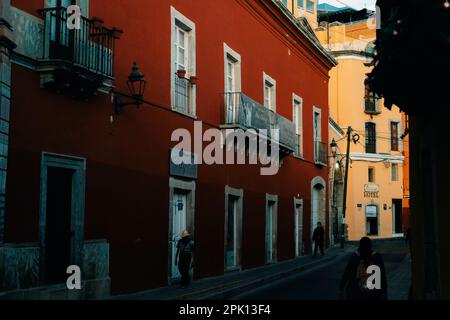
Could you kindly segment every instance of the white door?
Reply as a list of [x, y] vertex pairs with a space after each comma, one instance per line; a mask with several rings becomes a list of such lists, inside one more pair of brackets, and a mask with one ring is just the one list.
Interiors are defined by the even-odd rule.
[[179, 272], [178, 268], [175, 264], [175, 261], [177, 249], [177, 244], [181, 237], [180, 235], [182, 231], [186, 229], [186, 212], [187, 196], [184, 194], [174, 193], [173, 198], [172, 221], [172, 236], [171, 240], [172, 244], [172, 270], [171, 275], [173, 279], [180, 278], [181, 276]]
[[311, 229], [311, 239], [314, 230], [317, 226], [317, 224], [319, 221], [319, 214], [320, 202], [319, 204], [320, 198], [320, 190], [317, 188], [313, 188], [312, 200]]
[[302, 220], [301, 222], [302, 216], [301, 211], [302, 209], [301, 205], [297, 205], [295, 209], [295, 253], [296, 257], [301, 256], [301, 236]]
[[227, 235], [226, 264], [227, 268], [237, 267], [237, 246], [236, 248], [237, 241], [236, 236], [237, 238], [237, 232], [236, 228], [237, 224], [237, 216], [236, 212], [237, 206], [237, 201], [234, 197], [230, 197], [228, 207], [228, 218]]
[[274, 204], [269, 202], [268, 209], [266, 225], [266, 246], [267, 244], [266, 253], [266, 260], [268, 263], [273, 262], [273, 208]]

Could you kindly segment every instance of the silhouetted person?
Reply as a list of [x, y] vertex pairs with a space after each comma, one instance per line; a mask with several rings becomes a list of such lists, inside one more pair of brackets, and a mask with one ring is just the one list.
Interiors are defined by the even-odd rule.
[[178, 241], [177, 246], [177, 251], [175, 261], [176, 266], [177, 264], [182, 277], [181, 280], [181, 285], [183, 288], [190, 284], [190, 275], [189, 273], [193, 263], [193, 259], [194, 243], [190, 236], [189, 232], [185, 229], [181, 234], [182, 238]]
[[317, 256], [317, 252], [319, 248], [321, 253], [322, 257], [324, 254], [324, 243], [325, 231], [323, 227], [322, 226], [321, 222], [318, 222], [317, 226], [314, 231], [312, 239], [314, 243], [314, 256]]
[[[342, 278], [340, 285], [340, 297], [352, 300], [387, 300], [387, 287], [386, 274], [383, 260], [381, 255], [373, 251], [371, 240], [367, 237], [363, 237], [360, 241], [358, 250], [352, 254]], [[375, 288], [370, 289], [367, 285], [368, 284], [367, 280], [373, 275], [367, 273], [367, 268], [370, 266], [378, 266], [380, 270], [380, 283], [381, 287], [379, 289]]]

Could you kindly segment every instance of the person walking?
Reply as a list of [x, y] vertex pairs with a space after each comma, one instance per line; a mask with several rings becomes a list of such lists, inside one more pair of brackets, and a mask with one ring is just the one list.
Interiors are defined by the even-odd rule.
[[[358, 300], [387, 300], [387, 286], [386, 273], [382, 256], [378, 253], [372, 250], [372, 243], [369, 237], [363, 237], [360, 241], [358, 250], [352, 254], [346, 268], [341, 280], [339, 290], [339, 299]], [[368, 284], [369, 279], [374, 273], [367, 273], [369, 266], [377, 266], [381, 272], [379, 281], [380, 287], [370, 288]]]
[[313, 237], [312, 239], [314, 243], [314, 256], [317, 256], [317, 252], [319, 248], [322, 256], [324, 256], [324, 243], [325, 231], [323, 227], [322, 226], [321, 222], [318, 222], [317, 226], [314, 231], [313, 233]]
[[181, 285], [183, 288], [189, 285], [190, 281], [190, 270], [193, 266], [193, 262], [194, 242], [191, 238], [190, 234], [187, 230], [183, 230], [181, 234], [182, 238], [178, 241], [177, 246], [177, 250], [175, 260], [175, 264], [177, 265], [181, 275]]

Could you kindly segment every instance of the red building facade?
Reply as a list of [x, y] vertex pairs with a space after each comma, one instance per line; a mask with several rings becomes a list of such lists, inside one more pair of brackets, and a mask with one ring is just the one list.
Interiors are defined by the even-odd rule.
[[[201, 0], [77, 1], [84, 18], [79, 33], [64, 32], [64, 10], [51, 8], [69, 5], [71, 1], [11, 0], [9, 17], [16, 48], [11, 57], [11, 88], [4, 238], [0, 271], [13, 280], [3, 280], [0, 291], [17, 293], [24, 289], [65, 282], [62, 268], [68, 264], [80, 264], [86, 289], [81, 297], [100, 297], [164, 286], [178, 278], [173, 263], [173, 246], [181, 229], [188, 228], [195, 239], [194, 278], [220, 275], [230, 270], [251, 268], [311, 253], [311, 226], [320, 220], [329, 229], [327, 152], [328, 130], [328, 72], [335, 62], [322, 48], [305, 21], [292, 18], [276, 0], [238, 0], [216, 1]], [[170, 140], [175, 129], [184, 128], [194, 134], [194, 121], [203, 121], [203, 131], [213, 128], [270, 128], [274, 122], [279, 125], [282, 156], [278, 173], [272, 176], [261, 176], [260, 165], [200, 165], [181, 168], [171, 163], [169, 153], [176, 143]], [[137, 109], [130, 105], [116, 115], [111, 92], [128, 93], [126, 82], [134, 61], [147, 81], [143, 104]], [[239, 115], [246, 104], [260, 121], [243, 124]], [[176, 74], [178, 70], [187, 70], [182, 79]]]

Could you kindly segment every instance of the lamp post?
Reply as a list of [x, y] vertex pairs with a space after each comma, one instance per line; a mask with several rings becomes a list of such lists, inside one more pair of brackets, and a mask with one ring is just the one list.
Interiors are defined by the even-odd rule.
[[[144, 94], [146, 87], [146, 81], [144, 76], [139, 69], [136, 62], [133, 65], [131, 73], [128, 78], [127, 82], [127, 86], [130, 93], [129, 95], [117, 92], [113, 92], [114, 103], [115, 113], [120, 114], [125, 106], [132, 105], [136, 105], [138, 109], [143, 104], [143, 100]], [[131, 100], [127, 102], [123, 101], [123, 96]]]

